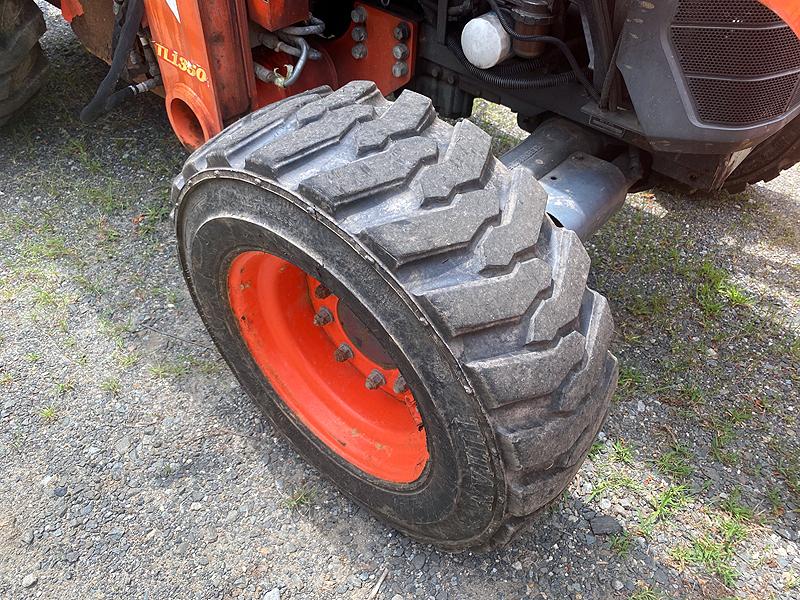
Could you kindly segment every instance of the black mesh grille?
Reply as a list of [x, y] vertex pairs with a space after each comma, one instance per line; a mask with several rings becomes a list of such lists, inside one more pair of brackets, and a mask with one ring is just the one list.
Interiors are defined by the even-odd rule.
[[679, 0], [677, 12], [670, 29], [672, 43], [681, 69], [686, 77], [699, 120], [706, 122], [734, 126], [746, 126], [775, 119], [789, 111], [798, 103], [797, 84], [800, 77], [800, 39], [777, 15], [756, 0]]
[[675, 27], [672, 32], [672, 38], [683, 69], [687, 74], [719, 75], [737, 77], [761, 77], [786, 72], [787, 70], [800, 68], [800, 40], [789, 27], [784, 27], [769, 29], [726, 29]]
[[687, 24], [700, 25], [710, 25], [714, 24], [738, 26], [744, 25], [749, 26], [776, 24], [782, 23], [781, 19], [771, 10], [759, 2], [751, 0], [695, 0], [697, 1], [679, 1], [679, 7], [673, 22], [677, 25]]
[[775, 119], [788, 111], [800, 74], [791, 74], [779, 78], [751, 81], [689, 78], [689, 89], [697, 101], [698, 116], [701, 121], [733, 125], [758, 123]]

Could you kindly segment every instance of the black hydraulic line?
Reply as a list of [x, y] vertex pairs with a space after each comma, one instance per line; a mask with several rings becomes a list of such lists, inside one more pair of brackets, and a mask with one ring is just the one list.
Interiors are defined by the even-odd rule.
[[99, 86], [94, 96], [81, 112], [80, 117], [83, 122], [89, 123], [94, 121], [127, 98], [134, 95], [125, 88], [115, 94], [114, 90], [126, 65], [129, 54], [133, 48], [144, 13], [144, 0], [128, 0], [124, 20], [108, 73]]
[[517, 33], [514, 29], [513, 25], [508, 22], [508, 18], [502, 11], [495, 0], [488, 0], [489, 4], [494, 12], [496, 13], [503, 28], [512, 38], [521, 41], [540, 42], [557, 47], [565, 57], [569, 64], [575, 77], [587, 91], [595, 102], [599, 102], [600, 96], [583, 71], [573, 53], [564, 41], [556, 37], [540, 35], [524, 35]]
[[563, 85], [575, 81], [575, 74], [570, 71], [562, 73], [541, 75], [533, 75], [523, 76], [519, 74], [511, 74], [489, 70], [480, 69], [469, 62], [464, 53], [458, 40], [449, 36], [447, 40], [447, 47], [454, 53], [459, 61], [471, 76], [494, 87], [519, 90], [525, 89], [546, 88]]

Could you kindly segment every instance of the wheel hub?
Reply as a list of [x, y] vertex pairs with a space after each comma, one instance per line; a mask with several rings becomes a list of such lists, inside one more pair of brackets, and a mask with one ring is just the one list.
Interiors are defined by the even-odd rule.
[[394, 483], [410, 483], [421, 475], [429, 457], [424, 426], [413, 395], [395, 362], [377, 338], [356, 314], [350, 306], [297, 266], [265, 252], [249, 251], [234, 258], [228, 277], [229, 299], [243, 337], [254, 359], [285, 405], [315, 436], [338, 455], [369, 475]]

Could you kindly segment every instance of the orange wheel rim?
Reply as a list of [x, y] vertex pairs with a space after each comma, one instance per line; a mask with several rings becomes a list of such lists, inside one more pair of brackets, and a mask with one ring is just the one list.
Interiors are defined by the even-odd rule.
[[242, 336], [258, 366], [289, 410], [322, 442], [335, 453], [365, 473], [392, 483], [410, 483], [420, 478], [429, 457], [423, 422], [412, 393], [390, 356], [347, 304], [298, 267], [276, 256], [260, 251], [248, 251], [237, 256], [232, 262], [228, 277], [229, 300]]

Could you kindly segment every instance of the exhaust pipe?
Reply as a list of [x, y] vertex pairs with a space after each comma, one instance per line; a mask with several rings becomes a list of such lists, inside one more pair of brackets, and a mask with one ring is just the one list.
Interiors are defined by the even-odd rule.
[[575, 231], [584, 242], [604, 225], [622, 205], [630, 188], [642, 175], [637, 151], [622, 153], [612, 163], [597, 156], [606, 155], [616, 147], [619, 153], [619, 143], [602, 134], [560, 118], [553, 118], [542, 124], [520, 144], [499, 158], [508, 168], [525, 167], [531, 171], [548, 194], [546, 211], [559, 226]]

